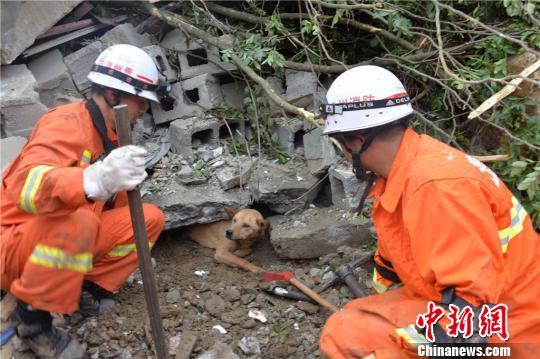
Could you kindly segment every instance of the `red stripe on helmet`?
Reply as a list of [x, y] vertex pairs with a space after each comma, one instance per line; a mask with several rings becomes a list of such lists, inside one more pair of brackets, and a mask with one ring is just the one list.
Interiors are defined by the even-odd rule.
[[386, 99], [392, 99], [401, 97], [406, 96], [407, 96], [407, 93], [405, 92], [400, 92], [402, 93], [398, 93], [385, 98]]
[[152, 80], [146, 77], [141, 75], [137, 75], [136, 77], [141, 80], [151, 84], [154, 82]]

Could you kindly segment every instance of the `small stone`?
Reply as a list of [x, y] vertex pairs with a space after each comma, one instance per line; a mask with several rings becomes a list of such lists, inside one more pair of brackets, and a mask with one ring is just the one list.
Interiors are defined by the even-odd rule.
[[241, 300], [242, 304], [246, 305], [253, 301], [256, 297], [256, 295], [252, 293], [248, 293], [246, 294], [245, 294], [240, 297], [240, 302]]
[[223, 299], [230, 302], [238, 301], [241, 297], [240, 291], [237, 288], [233, 287], [228, 287], [221, 294]]
[[167, 303], [173, 304], [178, 302], [181, 300], [181, 296], [179, 291], [178, 289], [174, 289], [172, 290], [171, 290], [167, 293], [166, 298]]
[[256, 325], [256, 321], [252, 319], [250, 319], [241, 322], [241, 327], [245, 329], [251, 329], [255, 327]]
[[239, 341], [238, 345], [240, 348], [244, 353], [245, 354], [249, 356], [251, 355], [258, 354], [261, 352], [260, 348], [260, 344], [257, 338], [252, 336], [248, 337], [244, 337]]
[[208, 313], [209, 313], [214, 316], [217, 316], [224, 312], [224, 311], [227, 306], [226, 302], [220, 297], [216, 295], [212, 295], [211, 297], [207, 299], [204, 303], [204, 307]]

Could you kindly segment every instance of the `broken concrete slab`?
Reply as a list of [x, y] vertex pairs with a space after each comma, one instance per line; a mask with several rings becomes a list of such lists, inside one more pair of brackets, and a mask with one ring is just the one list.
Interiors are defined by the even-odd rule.
[[69, 95], [77, 91], [69, 73], [69, 71], [64, 63], [62, 54], [57, 48], [42, 55], [28, 63], [28, 68], [33, 74], [37, 81], [37, 87], [41, 102], [50, 108], [54, 107], [55, 99], [59, 96]]
[[274, 130], [277, 136], [277, 141], [279, 145], [287, 154], [291, 156], [295, 154], [304, 155], [304, 144], [303, 140], [304, 134], [304, 121], [299, 118], [279, 118], [274, 120], [275, 123]]
[[289, 69], [285, 71], [286, 79], [286, 100], [296, 106], [304, 108], [308, 107], [313, 101], [313, 96], [317, 89], [317, 75], [311, 72], [297, 71]]
[[307, 207], [317, 195], [321, 185], [318, 178], [312, 175], [305, 164], [301, 160], [295, 161], [291, 160], [287, 165], [280, 165], [268, 160], [259, 160], [259, 164], [254, 168], [250, 178], [250, 187], [255, 201], [266, 206], [274, 212], [282, 214]]
[[17, 136], [0, 139], [0, 146], [1, 152], [0, 161], [1, 165], [0, 172], [0, 176], [9, 165], [16, 157], [20, 152], [27, 142], [26, 138]]
[[337, 248], [343, 245], [358, 247], [369, 243], [371, 236], [368, 221], [359, 222], [347, 213], [335, 207], [311, 208], [299, 214], [284, 216], [275, 216], [266, 218], [270, 223], [271, 232], [270, 241], [276, 252], [281, 258], [296, 259], [304, 259], [315, 258], [335, 252]]
[[345, 210], [354, 210], [358, 204], [365, 187], [365, 182], [359, 182], [352, 170], [351, 166], [347, 164], [337, 164], [329, 168], [329, 176], [331, 189], [332, 201], [333, 204]]
[[0, 75], [0, 110], [2, 122], [2, 131], [5, 136], [28, 136], [31, 132], [35, 124], [48, 109], [40, 102], [38, 93], [34, 91], [37, 86], [36, 80], [32, 74], [25, 65], [10, 65], [2, 67], [2, 71]]
[[253, 163], [253, 159], [251, 159], [247, 156], [240, 156], [240, 157], [229, 160], [227, 166], [216, 170], [214, 174], [223, 190], [228, 190], [237, 187], [241, 185], [246, 185], [249, 180], [251, 174]]
[[143, 184], [143, 191], [147, 193], [143, 198], [145, 202], [153, 203], [162, 209], [165, 214], [165, 229], [171, 229], [198, 223], [208, 223], [229, 218], [224, 209], [227, 207], [241, 207], [248, 203], [249, 195], [248, 191], [241, 191], [237, 189], [232, 189], [228, 191], [224, 191], [220, 186], [217, 180], [212, 178], [206, 184], [190, 185], [184, 185], [174, 180], [174, 173], [164, 171], [160, 171]]
[[80, 1], [74, 0], [72, 1], [4, 1], [0, 2], [1, 24], [1, 41], [2, 45], [0, 50], [1, 56], [1, 65], [9, 64], [23, 52], [27, 48], [34, 43], [36, 37], [43, 33], [51, 27], [78, 5]]
[[323, 127], [314, 128], [310, 125], [306, 125], [305, 128], [312, 128], [306, 130], [303, 137], [304, 155], [307, 161], [310, 172], [316, 175], [321, 175], [327, 172], [329, 167], [336, 162], [337, 157], [336, 152], [332, 143], [327, 136], [322, 134], [323, 130]]
[[146, 46], [142, 49], [146, 52], [153, 58], [160, 71], [169, 83], [175, 81], [177, 75], [175, 70], [171, 66], [163, 50], [160, 46], [156, 45], [149, 45], [151, 46]]
[[101, 52], [111, 45], [118, 44], [130, 44], [141, 48], [147, 46], [152, 45], [148, 34], [142, 35], [138, 34], [134, 27], [130, 23], [125, 23], [117, 26], [105, 33], [101, 38], [65, 57], [64, 61], [70, 72], [74, 82], [79, 91], [84, 92], [90, 88], [90, 83], [87, 78], [87, 76], [93, 64]]

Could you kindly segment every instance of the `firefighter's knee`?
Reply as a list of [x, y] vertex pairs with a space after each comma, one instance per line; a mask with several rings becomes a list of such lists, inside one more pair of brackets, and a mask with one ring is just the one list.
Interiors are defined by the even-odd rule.
[[81, 251], [91, 251], [94, 247], [99, 234], [101, 223], [100, 219], [92, 210], [86, 209], [79, 209], [68, 216], [68, 221], [67, 226], [72, 237], [71, 240], [75, 242], [78, 248], [77, 249]]

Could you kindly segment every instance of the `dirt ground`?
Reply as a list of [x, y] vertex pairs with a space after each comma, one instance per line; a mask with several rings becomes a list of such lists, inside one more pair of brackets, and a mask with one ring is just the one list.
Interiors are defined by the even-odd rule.
[[[319, 358], [318, 339], [323, 325], [330, 312], [307, 302], [284, 299], [264, 291], [259, 276], [214, 262], [212, 251], [182, 237], [179, 230], [164, 233], [152, 251], [152, 255], [156, 262], [156, 270], [159, 289], [159, 299], [165, 332], [169, 340], [171, 358]], [[118, 305], [96, 318], [83, 318], [77, 315], [64, 318], [63, 326], [84, 344], [92, 358], [152, 358], [150, 326], [148, 321], [141, 277], [137, 273], [115, 296]], [[286, 261], [277, 257], [269, 242], [257, 243], [252, 255], [247, 258], [265, 269], [276, 271], [292, 271], [302, 280], [310, 285], [326, 270], [347, 262], [362, 252], [347, 247], [338, 253], [310, 261]], [[341, 306], [352, 297], [345, 287], [338, 286], [324, 291], [323, 296], [332, 303]], [[258, 310], [268, 319], [264, 323], [249, 316], [249, 311]], [[369, 275], [366, 268], [358, 270], [363, 282], [367, 282]], [[29, 353], [17, 351], [14, 358], [34, 358]], [[222, 352], [202, 355], [217, 344]], [[212, 328], [219, 324], [226, 333]], [[195, 271], [205, 271], [201, 276], [196, 275]], [[16, 340], [15, 347], [21, 349]]]

